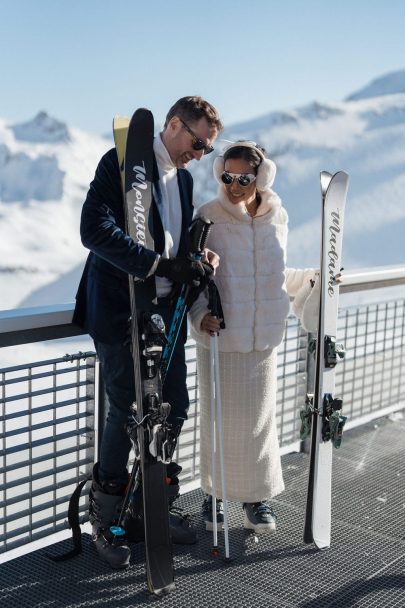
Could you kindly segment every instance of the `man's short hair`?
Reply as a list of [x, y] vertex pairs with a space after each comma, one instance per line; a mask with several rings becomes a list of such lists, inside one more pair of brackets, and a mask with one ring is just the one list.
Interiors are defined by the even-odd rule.
[[169, 122], [175, 115], [186, 122], [198, 122], [202, 117], [206, 119], [210, 126], [215, 127], [219, 133], [223, 129], [223, 125], [220, 119], [218, 111], [208, 102], [199, 96], [189, 96], [179, 99], [170, 109], [165, 119], [164, 129], [166, 129]]

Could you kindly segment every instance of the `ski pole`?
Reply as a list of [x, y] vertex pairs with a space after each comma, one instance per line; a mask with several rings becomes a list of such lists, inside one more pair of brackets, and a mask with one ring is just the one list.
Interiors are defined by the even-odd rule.
[[[162, 384], [164, 384], [165, 379], [171, 360], [185, 314], [187, 310], [187, 301], [191, 288], [187, 285], [183, 285], [177, 301], [175, 310], [167, 338], [167, 342], [164, 349], [160, 365]], [[212, 222], [203, 217], [198, 217], [193, 222], [190, 228], [189, 235], [189, 251], [193, 259], [198, 260], [202, 259], [204, 250], [211, 226]]]
[[[225, 559], [230, 560], [229, 540], [228, 508], [226, 486], [226, 478], [224, 460], [224, 442], [220, 378], [219, 359], [218, 334], [217, 332], [211, 337], [210, 346], [211, 372], [211, 426], [212, 440], [211, 444], [212, 456], [212, 497], [213, 519], [214, 543], [214, 551], [217, 550], [217, 528], [216, 497], [216, 439], [218, 431], [218, 441], [220, 464], [221, 490], [224, 510], [224, 525]], [[219, 296], [217, 288], [214, 282], [211, 280], [208, 286], [209, 296], [209, 306], [212, 316], [219, 318], [223, 316], [219, 300]], [[223, 329], [225, 326], [222, 319], [221, 326]]]
[[215, 356], [212, 339], [211, 337], [210, 344], [210, 387], [211, 435], [211, 466], [212, 488], [212, 502], [213, 524], [213, 555], [219, 555], [218, 544], [218, 532], [216, 510], [217, 512], [216, 485], [216, 426], [215, 422], [216, 418], [215, 389]]

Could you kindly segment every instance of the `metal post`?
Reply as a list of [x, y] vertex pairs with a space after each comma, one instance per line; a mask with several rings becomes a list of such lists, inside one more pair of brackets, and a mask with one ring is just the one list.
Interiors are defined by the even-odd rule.
[[105, 390], [105, 384], [102, 376], [101, 367], [97, 357], [95, 366], [96, 368], [96, 384], [97, 406], [96, 410], [97, 412], [97, 425], [95, 429], [96, 433], [95, 443], [96, 449], [95, 459], [98, 460], [99, 458], [101, 446], [101, 442], [108, 410], [108, 399]]

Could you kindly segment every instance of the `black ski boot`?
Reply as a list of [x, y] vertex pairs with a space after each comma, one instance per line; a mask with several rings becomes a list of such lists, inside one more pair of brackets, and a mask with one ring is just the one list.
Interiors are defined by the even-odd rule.
[[182, 470], [181, 466], [174, 462], [172, 462], [167, 465], [167, 486], [169, 509], [169, 520], [172, 542], [176, 544], [194, 544], [198, 541], [196, 529], [192, 525], [187, 514], [184, 514], [180, 508], [173, 506], [174, 501], [179, 497], [179, 481], [178, 476]]
[[[179, 496], [179, 475], [182, 471], [182, 467], [172, 460], [166, 467], [166, 485], [169, 513], [169, 526], [172, 543], [177, 544], [190, 545], [196, 543], [198, 539], [196, 530], [191, 523], [188, 514], [184, 514], [182, 509], [172, 505]], [[173, 426], [169, 432], [170, 455], [173, 456], [181, 430], [182, 426]], [[134, 533], [139, 536], [140, 525], [139, 524], [142, 514], [138, 512], [132, 514], [131, 529], [131, 541]]]
[[[169, 522], [171, 538], [173, 543], [188, 545], [197, 543], [197, 534], [195, 529], [190, 523], [189, 516], [183, 513], [181, 508], [173, 506], [174, 501], [179, 497], [179, 481], [177, 475], [183, 470], [177, 463], [171, 462], [167, 467], [167, 489], [169, 512]], [[126, 532], [125, 538], [131, 543], [144, 542], [144, 536], [143, 508], [142, 499], [142, 492], [138, 489], [136, 493], [136, 497], [132, 504], [130, 511], [130, 515], [125, 518], [124, 523], [124, 528]]]
[[124, 498], [125, 487], [120, 484], [104, 482], [100, 483], [98, 477], [98, 464], [96, 464], [93, 470], [93, 479], [89, 494], [89, 517], [92, 528], [92, 539], [99, 554], [102, 559], [108, 562], [111, 567], [115, 569], [120, 569], [128, 567], [131, 553], [129, 547], [123, 539], [118, 536], [114, 537], [110, 530], [111, 526], [117, 523]]

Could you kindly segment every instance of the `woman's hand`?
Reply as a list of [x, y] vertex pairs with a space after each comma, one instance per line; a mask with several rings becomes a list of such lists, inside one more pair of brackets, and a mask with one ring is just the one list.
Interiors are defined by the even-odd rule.
[[210, 336], [214, 336], [214, 335], [219, 333], [220, 329], [220, 324], [222, 320], [215, 317], [208, 313], [203, 317], [201, 322], [200, 327], [202, 331], [206, 331]]
[[334, 278], [336, 284], [340, 284], [344, 282], [344, 280], [342, 272], [345, 269], [341, 267], [340, 272], [337, 273]]
[[203, 252], [203, 256], [202, 261], [210, 264], [214, 269], [214, 273], [215, 275], [215, 270], [219, 265], [220, 260], [220, 256], [214, 252], [207, 248], [205, 248]]

